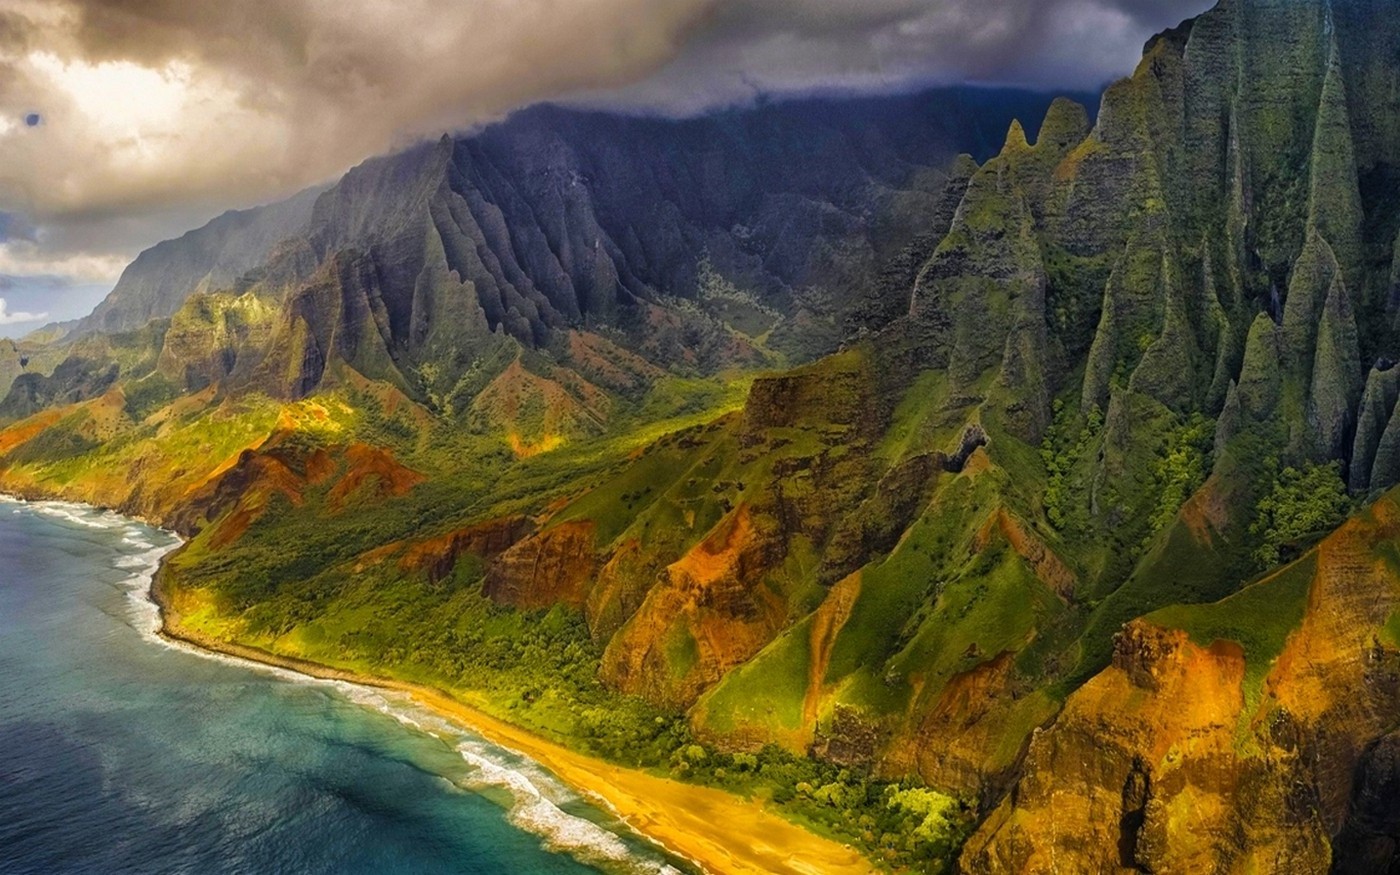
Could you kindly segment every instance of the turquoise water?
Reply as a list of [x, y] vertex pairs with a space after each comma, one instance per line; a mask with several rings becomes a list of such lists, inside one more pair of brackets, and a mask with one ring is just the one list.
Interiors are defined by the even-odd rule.
[[0, 873], [508, 873], [675, 872], [661, 855], [613, 819], [578, 799], [533, 764], [423, 713], [400, 698], [348, 684], [319, 681], [176, 647], [155, 637], [156, 612], [144, 595], [155, 561], [175, 543], [172, 536], [115, 516], [73, 505], [0, 503]]

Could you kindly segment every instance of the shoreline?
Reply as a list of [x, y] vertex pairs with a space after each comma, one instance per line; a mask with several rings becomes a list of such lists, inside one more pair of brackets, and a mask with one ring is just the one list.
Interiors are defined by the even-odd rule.
[[855, 849], [818, 835], [771, 812], [762, 804], [715, 788], [693, 785], [590, 757], [459, 701], [446, 691], [419, 684], [366, 675], [223, 640], [184, 628], [163, 587], [166, 553], [151, 579], [148, 596], [159, 612], [159, 635], [170, 641], [323, 680], [339, 681], [406, 694], [419, 706], [500, 746], [534, 761], [587, 800], [606, 809], [641, 836], [710, 875], [855, 875], [877, 871], [872, 863]]

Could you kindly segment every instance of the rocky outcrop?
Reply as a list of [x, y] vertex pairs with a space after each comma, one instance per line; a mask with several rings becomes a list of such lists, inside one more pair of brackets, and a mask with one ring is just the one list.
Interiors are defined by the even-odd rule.
[[1354, 433], [1355, 412], [1361, 398], [1364, 376], [1361, 369], [1358, 336], [1349, 295], [1338, 276], [1332, 283], [1320, 318], [1307, 415], [1308, 424], [1313, 430], [1312, 443], [1322, 459], [1341, 459]]
[[[580, 611], [602, 653], [602, 680], [684, 716], [706, 742], [751, 750], [771, 742], [893, 779], [911, 775], [974, 799], [989, 816], [962, 858], [970, 871], [1303, 871], [1372, 865], [1394, 849], [1391, 737], [1397, 705], [1395, 502], [1387, 498], [1285, 570], [1257, 569], [1275, 474], [1295, 466], [1325, 479], [1339, 462], [1358, 496], [1400, 481], [1397, 251], [1392, 176], [1400, 161], [1394, 15], [1375, 0], [1230, 0], [1149, 42], [1137, 71], [1105, 92], [1096, 120], [1072, 101], [1052, 104], [1033, 145], [1024, 124], [1001, 119], [1004, 147], [984, 164], [951, 158], [918, 97], [855, 104], [836, 114], [821, 100], [677, 122], [538, 108], [480, 132], [365, 163], [318, 199], [303, 230], [220, 293], [197, 296], [171, 318], [154, 380], [208, 388], [191, 406], [335, 393], [420, 401], [425, 425], [385, 437], [405, 460], [494, 450], [464, 467], [480, 490], [453, 513], [503, 506], [522, 515], [359, 556], [426, 579], [425, 593], [475, 581], [504, 606]], [[412, 494], [418, 474], [365, 446], [298, 453], [259, 432], [229, 460], [202, 460], [138, 496], [118, 478], [169, 471], [153, 452], [90, 491], [156, 507], [182, 488], [209, 510], [217, 546], [237, 545], [267, 504], [325, 496], [323, 514]], [[93, 335], [52, 378], [21, 376], [10, 395], [16, 415], [58, 402], [75, 407], [0, 438], [7, 460], [62, 461], [92, 449], [99, 412], [118, 425], [126, 377], [155, 370], [154, 353], [134, 341]], [[744, 408], [672, 431], [721, 394], [695, 377], [789, 360], [807, 364], [755, 377]], [[574, 469], [530, 457], [595, 438]], [[669, 433], [624, 449], [619, 424]], [[139, 418], [141, 428], [162, 429], [192, 408]], [[251, 301], [276, 308], [270, 322], [239, 315]]]
[[[1364, 216], [1358, 181], [1358, 166], [1352, 136], [1352, 128], [1335, 23], [1328, 21], [1329, 51], [1323, 84], [1316, 115], [1315, 131], [1310, 154], [1307, 232], [1323, 237], [1332, 243], [1345, 276], [1350, 283], [1359, 281], [1362, 227]], [[1325, 13], [1330, 20], [1332, 13], [1328, 3]]]
[[546, 609], [560, 603], [580, 610], [585, 603], [599, 564], [594, 541], [594, 526], [588, 521], [559, 523], [514, 545], [497, 556], [488, 566], [482, 591], [496, 602], [523, 609]]
[[613, 403], [611, 397], [572, 370], [561, 368], [550, 369], [548, 376], [535, 373], [526, 368], [520, 358], [516, 359], [476, 395], [467, 411], [467, 421], [480, 431], [504, 432], [516, 456], [526, 457], [554, 449], [568, 441], [602, 432]]
[[70, 333], [76, 336], [93, 331], [118, 332], [137, 329], [151, 320], [173, 316], [191, 294], [231, 288], [238, 278], [264, 264], [283, 240], [305, 233], [319, 189], [309, 189], [281, 202], [249, 210], [229, 212], [175, 240], [166, 241], [140, 254], [125, 270], [113, 290], [91, 315], [79, 321]]
[[257, 359], [266, 354], [276, 319], [276, 308], [272, 302], [250, 294], [235, 297], [230, 294], [201, 294], [192, 295], [172, 318], [170, 327], [166, 332], [157, 367], [159, 373], [190, 392], [196, 392], [225, 380], [234, 374], [242, 363], [245, 372], [249, 367], [248, 358]]
[[67, 359], [48, 376], [38, 373], [24, 373], [14, 379], [9, 391], [0, 405], [0, 421], [13, 421], [22, 419], [48, 408], [85, 401], [102, 395], [114, 385], [120, 374], [120, 367], [116, 363], [83, 358], [74, 356]]
[[623, 690], [673, 705], [688, 705], [730, 669], [745, 662], [774, 637], [786, 618], [786, 604], [760, 585], [777, 548], [770, 522], [755, 519], [750, 508], [741, 505], [706, 539], [666, 569], [663, 579], [652, 589], [638, 611], [611, 640], [603, 658], [603, 677]]
[[787, 372], [780, 375], [760, 377], [754, 381], [745, 404], [739, 432], [741, 442], [749, 446], [761, 445], [771, 430], [798, 427], [808, 422], [818, 421], [829, 427], [869, 433], [880, 417], [873, 405], [871, 389], [873, 381], [868, 362], [857, 356], [847, 354], [816, 366]]
[[1360, 762], [1345, 827], [1334, 844], [1332, 872], [1342, 875], [1365, 875], [1395, 872], [1400, 855], [1400, 770], [1400, 735], [1392, 731], [1369, 746]]
[[[1034, 216], [1018, 171], [1018, 159], [1032, 152], [1018, 123], [1010, 132], [1008, 152], [988, 163], [973, 177], [949, 232], [917, 280], [910, 315], [922, 333], [930, 364], [947, 371], [953, 386], [952, 403], [960, 405], [980, 404], [990, 398], [1018, 435], [1034, 442], [1049, 422], [1049, 366], [1045, 320], [1046, 273], [1034, 229]], [[985, 375], [993, 374], [996, 389], [990, 392], [981, 387]]]
[[1358, 419], [1349, 468], [1349, 488], [1355, 494], [1363, 494], [1373, 487], [1384, 488], [1395, 484], [1385, 480], [1385, 475], [1373, 484], [1373, 468], [1378, 458], [1381, 440], [1394, 412], [1396, 402], [1400, 397], [1400, 373], [1391, 362], [1383, 360], [1373, 367], [1367, 379], [1358, 411]]
[[[400, 568], [408, 574], [425, 573], [430, 583], [436, 584], [450, 577], [463, 556], [473, 556], [489, 563], [514, 546], [533, 531], [534, 524], [525, 516], [511, 516], [472, 525], [432, 538], [414, 543], [405, 550], [399, 561]], [[498, 574], [507, 573], [504, 568]]]
[[[1400, 703], [1400, 645], [1386, 629], [1400, 604], [1400, 579], [1382, 551], [1400, 532], [1400, 505], [1392, 494], [1327, 538], [1306, 560], [1216, 605], [1134, 622], [1118, 637], [1112, 665], [1071, 696], [1054, 725], [1033, 738], [1019, 785], [970, 842], [962, 860], [967, 871], [1231, 871], [1256, 867], [1273, 871], [1326, 872], [1333, 860], [1350, 866], [1389, 846], [1391, 808], [1375, 799], [1375, 788], [1389, 780], [1383, 744]], [[1262, 635], [1240, 634], [1296, 612], [1293, 620]], [[1334, 856], [1334, 839], [1350, 833], [1358, 842]], [[1188, 622], [1203, 635], [1169, 627], [1177, 617]], [[1267, 603], [1276, 614], [1270, 620], [1253, 613]], [[1232, 628], [1245, 645], [1223, 636]]]
[[[856, 301], [886, 296], [876, 280], [882, 262], [912, 242], [916, 229], [940, 226], [949, 210], [946, 181], [959, 195], [967, 177], [951, 164], [964, 151], [984, 156], [1014, 115], [1039, 116], [1049, 103], [1045, 95], [955, 90], [845, 102], [833, 113], [825, 100], [794, 101], [676, 121], [536, 106], [463, 137], [447, 138], [363, 163], [327, 190], [308, 191], [280, 204], [223, 215], [204, 227], [141, 254], [90, 318], [80, 322], [73, 335], [129, 330], [176, 313], [191, 293], [254, 290], [276, 300], [296, 295], [333, 261], [353, 253], [374, 263], [374, 278], [364, 294], [387, 344], [399, 358], [435, 365], [441, 379], [424, 378], [426, 391], [447, 394], [493, 331], [539, 349], [570, 329], [609, 327], [632, 349], [671, 360], [691, 353], [704, 371], [735, 363], [730, 331], [752, 331], [730, 305], [769, 313], [769, 344], [801, 360], [835, 347]], [[298, 372], [281, 381], [302, 392], [328, 350], [293, 332], [276, 345], [298, 341], [306, 360], [282, 364]], [[881, 304], [865, 313], [883, 324], [897, 312]], [[1064, 142], [1077, 124], [1067, 112], [1056, 136]], [[363, 332], [358, 315], [337, 332]], [[711, 278], [730, 291], [716, 297]], [[308, 321], [310, 334], [331, 329]]]

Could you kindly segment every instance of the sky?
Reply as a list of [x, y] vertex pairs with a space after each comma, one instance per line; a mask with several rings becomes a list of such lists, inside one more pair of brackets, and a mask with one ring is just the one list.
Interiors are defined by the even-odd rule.
[[0, 337], [88, 313], [138, 251], [198, 225], [224, 210], [267, 202], [334, 178], [367, 157], [489, 121], [523, 105], [548, 99], [630, 111], [684, 115], [767, 96], [835, 89], [882, 91], [961, 82], [1016, 85], [1048, 90], [1093, 89], [1132, 71], [1147, 37], [1209, 7], [1211, 0], [0, 0]]

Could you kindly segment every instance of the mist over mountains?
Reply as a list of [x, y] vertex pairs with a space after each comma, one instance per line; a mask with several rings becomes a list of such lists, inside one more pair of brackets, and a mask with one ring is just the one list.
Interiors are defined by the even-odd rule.
[[216, 221], [141, 254], [90, 318], [0, 351], [0, 485], [20, 493], [78, 498], [163, 520], [192, 538], [167, 569], [173, 600], [204, 634], [323, 664], [404, 674], [476, 696], [514, 720], [600, 756], [764, 798], [895, 865], [959, 865], [964, 871], [1377, 871], [1396, 855], [1395, 715], [1400, 712], [1400, 492], [1400, 88], [1400, 21], [1381, 0], [1229, 0], [1149, 41], [1135, 73], [1094, 98], [961, 88], [890, 97], [806, 99], [676, 120], [537, 106], [483, 130], [365, 162], [329, 188]]

